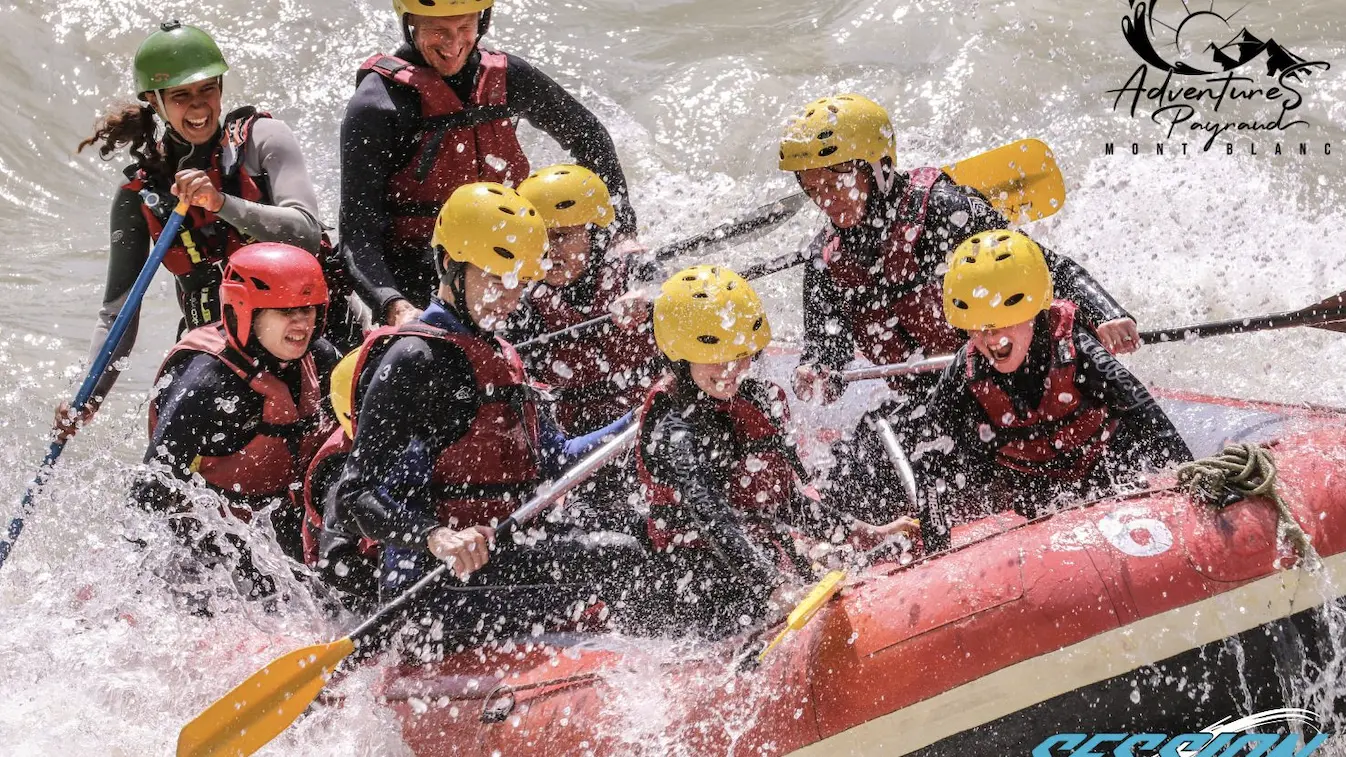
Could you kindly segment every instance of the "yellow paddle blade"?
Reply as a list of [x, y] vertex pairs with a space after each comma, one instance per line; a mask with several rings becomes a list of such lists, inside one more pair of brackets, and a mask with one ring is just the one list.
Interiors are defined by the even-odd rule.
[[348, 637], [330, 643], [311, 646], [287, 654], [274, 660], [209, 707], [184, 727], [179, 736], [177, 757], [245, 757], [254, 753], [291, 725], [308, 707], [325, 685], [334, 667], [354, 651], [354, 642]]
[[759, 662], [783, 640], [790, 632], [802, 629], [817, 613], [841, 588], [841, 583], [848, 575], [843, 571], [834, 570], [828, 573], [793, 610], [788, 617], [786, 626], [758, 656]]
[[1039, 139], [1027, 139], [1017, 141], [956, 163], [943, 169], [959, 184], [975, 187], [984, 194], [999, 211], [1016, 224], [1045, 218], [1059, 211], [1065, 202], [1064, 181], [1051, 149]]

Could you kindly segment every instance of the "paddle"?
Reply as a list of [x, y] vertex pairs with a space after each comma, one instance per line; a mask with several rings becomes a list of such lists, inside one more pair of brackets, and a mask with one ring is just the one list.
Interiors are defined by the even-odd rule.
[[[179, 734], [177, 757], [234, 757], [251, 755], [290, 726], [307, 708], [325, 686], [333, 670], [363, 642], [393, 620], [408, 604], [450, 574], [447, 563], [433, 570], [342, 639], [299, 649], [276, 659], [231, 690], [185, 726]], [[543, 486], [531, 499], [496, 527], [496, 545], [507, 544], [515, 530], [580, 484], [634, 443], [640, 427], [634, 422], [628, 428], [574, 465], [553, 483]]]
[[790, 632], [802, 629], [833, 596], [842, 588], [840, 583], [848, 576], [844, 571], [834, 570], [827, 574], [797, 606], [789, 615], [785, 626], [776, 636], [756, 657], [757, 662], [761, 661], [786, 638]]
[[[1188, 326], [1142, 332], [1140, 338], [1142, 344], [1160, 344], [1186, 340], [1307, 326], [1346, 333], [1346, 292], [1342, 292], [1300, 310], [1239, 319], [1224, 320]], [[846, 370], [841, 373], [843, 382], [851, 382], [911, 375], [942, 370], [952, 362], [954, 356], [950, 355], [906, 362]]]
[[652, 257], [660, 263], [690, 253], [708, 253], [747, 242], [774, 228], [796, 214], [812, 201], [801, 192], [760, 206], [741, 218], [733, 220], [691, 238], [663, 246], [654, 251]]
[[[72, 417], [77, 417], [89, 402], [97, 385], [136, 313], [147, 290], [165, 255], [175, 239], [189, 207], [185, 201], [180, 201], [167, 220], [157, 241], [127, 296], [125, 303], [114, 322], [102, 347], [96, 356], [72, 404]], [[52, 469], [62, 453], [67, 440], [59, 438], [51, 443], [34, 479], [22, 497], [19, 514], [9, 522], [6, 539], [0, 540], [0, 567], [3, 566], [24, 528], [25, 520], [34, 513], [36, 495], [45, 485]]]
[[[1038, 139], [1026, 139], [1002, 146], [943, 168], [958, 183], [974, 187], [983, 193], [998, 211], [1012, 220], [1027, 222], [1051, 216], [1063, 206], [1065, 198], [1063, 178], [1049, 147]], [[799, 265], [819, 254], [828, 235], [820, 234], [807, 246], [770, 261], [751, 266], [740, 273], [750, 281]], [[572, 326], [519, 343], [515, 349], [526, 349], [541, 346], [559, 338], [576, 336], [609, 321], [612, 314], [605, 314]], [[755, 214], [764, 214], [777, 205], [791, 207], [790, 216], [810, 200], [801, 192], [758, 209]], [[705, 249], [688, 241], [657, 250], [656, 258], [677, 247], [669, 257], [696, 249]], [[726, 225], [701, 236], [714, 235], [721, 230], [748, 224], [752, 216], [742, 221]]]

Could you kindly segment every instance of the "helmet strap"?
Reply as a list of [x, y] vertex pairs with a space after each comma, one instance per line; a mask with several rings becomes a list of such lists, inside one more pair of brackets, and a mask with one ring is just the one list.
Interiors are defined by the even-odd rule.
[[893, 188], [897, 170], [885, 156], [878, 161], [869, 163], [870, 170], [877, 193], [885, 196], [889, 194]]

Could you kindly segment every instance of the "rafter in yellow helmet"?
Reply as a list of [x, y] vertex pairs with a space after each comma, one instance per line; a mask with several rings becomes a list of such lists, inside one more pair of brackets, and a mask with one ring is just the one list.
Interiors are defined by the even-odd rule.
[[858, 94], [844, 94], [817, 100], [808, 105], [788, 123], [780, 145], [779, 168], [791, 172], [828, 167], [858, 159], [877, 166], [884, 157], [895, 165], [896, 155], [894, 132], [888, 113], [874, 101]]
[[404, 14], [437, 17], [457, 16], [483, 12], [494, 5], [494, 0], [393, 0], [393, 6], [396, 13], [400, 16]]
[[453, 261], [472, 265], [493, 276], [515, 275], [521, 281], [535, 281], [544, 275], [543, 262], [548, 246], [547, 232], [543, 219], [532, 204], [515, 190], [494, 182], [478, 182], [459, 187], [445, 203], [436, 221], [432, 242], [437, 254], [446, 255]]
[[960, 244], [951, 257], [943, 285], [944, 310], [949, 323], [956, 328], [970, 331], [1002, 328], [1027, 322], [1050, 307], [1054, 295], [1051, 274], [1039, 245], [1024, 234], [1009, 230], [993, 230], [974, 235]]
[[611, 196], [604, 182], [594, 172], [580, 166], [563, 164], [543, 168], [533, 173], [519, 185], [518, 191], [538, 209], [548, 228], [572, 227], [593, 224], [599, 227], [608, 227], [614, 218]]
[[771, 331], [763, 303], [747, 281], [738, 274], [722, 266], [700, 265], [681, 270], [666, 281], [654, 303], [654, 328], [657, 345], [670, 359], [702, 364], [725, 363], [754, 355], [766, 347], [771, 339]]

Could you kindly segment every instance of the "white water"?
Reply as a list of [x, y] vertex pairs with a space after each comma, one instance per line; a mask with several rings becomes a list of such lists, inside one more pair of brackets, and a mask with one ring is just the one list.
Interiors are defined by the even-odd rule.
[[[1054, 147], [1067, 179], [1068, 206], [1031, 233], [1086, 265], [1148, 328], [1297, 308], [1346, 288], [1343, 210], [1346, 94], [1346, 8], [1334, 0], [1254, 0], [1239, 18], [1251, 29], [1335, 68], [1306, 85], [1305, 126], [1286, 142], [1335, 143], [1333, 156], [1102, 156], [1102, 143], [1158, 142], [1159, 127], [1112, 113], [1107, 89], [1119, 87], [1138, 63], [1117, 30], [1127, 7], [1119, 0], [1037, 0], [997, 4], [965, 0], [730, 3], [705, 0], [582, 1], [500, 0], [492, 43], [530, 58], [577, 94], [606, 122], [620, 148], [647, 243], [666, 242], [794, 189], [773, 162], [782, 119], [808, 100], [842, 90], [860, 91], [888, 105], [896, 121], [903, 163], [947, 162], [1025, 136], [1038, 136]], [[0, 113], [0, 231], [9, 244], [0, 266], [0, 499], [16, 503], [40, 456], [52, 405], [72, 393], [102, 289], [108, 198], [119, 166], [71, 154], [106, 101], [128, 91], [130, 54], [157, 21], [176, 16], [215, 32], [233, 65], [225, 96], [231, 104], [257, 103], [292, 125], [304, 146], [329, 224], [336, 220], [338, 123], [359, 61], [397, 41], [391, 12], [381, 0], [272, 0], [266, 3], [117, 0], [16, 1], [0, 5], [0, 96], [11, 105]], [[163, 754], [192, 714], [275, 654], [334, 634], [301, 606], [271, 617], [241, 603], [210, 622], [178, 614], [153, 571], [165, 557], [144, 558], [119, 533], [154, 531], [124, 505], [128, 466], [144, 452], [144, 392], [177, 322], [170, 284], [161, 276], [148, 299], [138, 352], [99, 422], [73, 442], [0, 583], [0, 754]], [[1142, 377], [1167, 386], [1286, 401], [1346, 405], [1346, 344], [1339, 335], [1300, 330], [1153, 348], [1127, 361]], [[394, 722], [357, 684], [344, 709], [314, 716], [279, 739], [270, 754], [403, 754]], [[810, 210], [773, 235], [727, 254], [730, 264], [747, 265], [804, 242], [819, 221]], [[784, 342], [798, 337], [798, 279], [784, 274], [764, 284], [776, 332]], [[561, 157], [557, 148], [530, 136], [535, 166]]]

